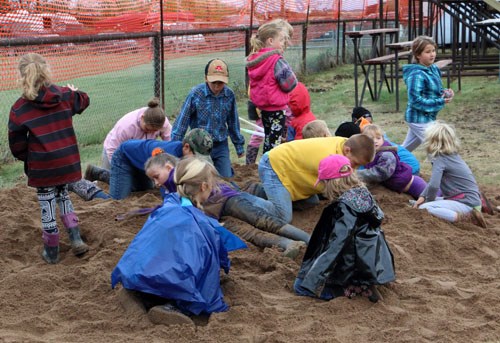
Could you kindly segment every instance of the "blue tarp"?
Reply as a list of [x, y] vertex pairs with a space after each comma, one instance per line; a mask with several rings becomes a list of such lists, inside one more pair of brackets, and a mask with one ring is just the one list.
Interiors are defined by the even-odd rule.
[[227, 252], [238, 249], [246, 248], [246, 244], [239, 238], [224, 228], [215, 220], [210, 218], [176, 193], [166, 195], [163, 205], [152, 213], [129, 246], [111, 274], [111, 281], [113, 289], [120, 282], [125, 288], [152, 294], [175, 301], [177, 306], [182, 310], [195, 314], [226, 311], [228, 307], [224, 301], [220, 283], [220, 267], [229, 272], [230, 263]]

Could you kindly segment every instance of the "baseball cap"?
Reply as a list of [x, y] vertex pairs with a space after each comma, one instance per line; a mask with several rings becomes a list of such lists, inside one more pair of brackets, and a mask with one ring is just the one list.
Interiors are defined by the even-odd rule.
[[187, 132], [183, 140], [183, 143], [188, 143], [191, 149], [195, 155], [200, 156], [209, 156], [212, 150], [213, 146], [213, 141], [211, 135], [205, 130], [200, 128], [196, 128]]
[[353, 170], [351, 166], [350, 160], [345, 156], [336, 154], [337, 155], [330, 155], [321, 160], [319, 164], [318, 171], [318, 177], [316, 182], [314, 186], [316, 186], [320, 181], [325, 180], [341, 178], [346, 177], [352, 174]]
[[223, 60], [219, 59], [212, 59], [207, 65], [205, 70], [205, 74], [208, 81], [211, 82], [221, 81], [227, 84], [228, 82], [228, 76], [229, 76], [227, 64]]

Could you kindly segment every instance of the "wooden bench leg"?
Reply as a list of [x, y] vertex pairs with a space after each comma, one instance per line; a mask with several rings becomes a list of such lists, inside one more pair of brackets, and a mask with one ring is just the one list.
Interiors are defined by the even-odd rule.
[[371, 67], [371, 65], [368, 65], [368, 68], [366, 69], [365, 78], [362, 89], [361, 94], [359, 100], [359, 105], [357, 106], [362, 106], [364, 95], [365, 93], [367, 85], [368, 87], [373, 101], [373, 93], [371, 88], [369, 79]]

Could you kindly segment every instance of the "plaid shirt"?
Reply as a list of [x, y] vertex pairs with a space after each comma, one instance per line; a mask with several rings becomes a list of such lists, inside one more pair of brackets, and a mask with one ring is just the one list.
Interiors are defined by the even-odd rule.
[[229, 87], [225, 86], [218, 96], [214, 96], [206, 83], [202, 83], [194, 87], [188, 95], [179, 114], [174, 122], [171, 136], [173, 140], [182, 140], [188, 128], [201, 128], [210, 133], [214, 142], [222, 142], [226, 140], [229, 134], [238, 155], [243, 154], [245, 140], [241, 134], [236, 101], [234, 93]]
[[405, 120], [410, 123], [428, 123], [436, 120], [437, 113], [444, 107], [443, 88], [441, 80], [441, 72], [438, 67], [434, 64], [428, 67], [418, 64], [409, 64], [403, 66], [403, 77], [407, 86], [408, 96], [408, 103], [405, 115]]

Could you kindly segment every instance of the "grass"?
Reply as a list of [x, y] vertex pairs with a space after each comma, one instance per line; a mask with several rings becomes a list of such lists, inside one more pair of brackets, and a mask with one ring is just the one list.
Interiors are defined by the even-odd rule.
[[[441, 111], [438, 118], [455, 124], [463, 145], [462, 155], [470, 165], [480, 184], [498, 184], [500, 165], [494, 154], [497, 149], [496, 137], [498, 129], [498, 115], [500, 108], [498, 77], [470, 77], [462, 79], [462, 91], [456, 94], [454, 100]], [[75, 119], [83, 165], [99, 163], [103, 139], [116, 120], [129, 111], [145, 104], [152, 92], [153, 66], [148, 64], [97, 76], [79, 78], [68, 82], [73, 83], [83, 90], [87, 90], [92, 101], [89, 109]], [[312, 110], [319, 119], [325, 120], [333, 132], [342, 121], [349, 120], [354, 101], [353, 65], [343, 65], [332, 68], [330, 52], [318, 50], [308, 54], [308, 70], [329, 68], [328, 71], [299, 76], [310, 90]], [[204, 55], [166, 61], [165, 87], [167, 116], [173, 121], [191, 87], [203, 80], [203, 67], [207, 60], [218, 56], [216, 54]], [[406, 126], [404, 122], [404, 111], [406, 104], [406, 88], [401, 81], [400, 88], [400, 111], [395, 113], [395, 96], [383, 88], [380, 100], [374, 103], [366, 95], [363, 105], [372, 111], [376, 123], [382, 126], [392, 141], [401, 143], [406, 133]], [[237, 92], [239, 115], [246, 119], [246, 99], [244, 77], [244, 59], [241, 51], [224, 52], [223, 57], [231, 67], [230, 87]], [[0, 188], [13, 186], [17, 182], [23, 181], [23, 168], [21, 162], [3, 163], [0, 167]], [[18, 90], [1, 92], [0, 97], [14, 100], [0, 103], [0, 116], [5, 116], [11, 104], [18, 95]], [[296, 69], [300, 59], [300, 50], [287, 51], [287, 58]], [[0, 158], [9, 152], [2, 146], [6, 141], [6, 130], [0, 132]], [[230, 143], [233, 162], [244, 164], [244, 158], [238, 159]], [[421, 162], [425, 160], [425, 154], [420, 148], [415, 153]], [[430, 163], [422, 163], [422, 171], [427, 174], [430, 170]], [[456, 80], [451, 86], [457, 91]], [[249, 135], [244, 133], [248, 141]]]

